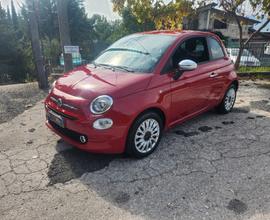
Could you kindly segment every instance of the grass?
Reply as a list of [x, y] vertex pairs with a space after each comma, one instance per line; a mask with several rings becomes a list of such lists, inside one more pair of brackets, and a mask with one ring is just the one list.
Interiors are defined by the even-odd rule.
[[261, 67], [263, 66], [257, 67], [247, 67], [241, 66], [238, 71], [238, 73], [252, 73], [265, 72], [269, 72], [270, 74], [270, 66], [266, 67]]
[[269, 80], [270, 78], [270, 66], [266, 67], [245, 67], [241, 66], [237, 72], [239, 77], [243, 78], [258, 79], [265, 79]]

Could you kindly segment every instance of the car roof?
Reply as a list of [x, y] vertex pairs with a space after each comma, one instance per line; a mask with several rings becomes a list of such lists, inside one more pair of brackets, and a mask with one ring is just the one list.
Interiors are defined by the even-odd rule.
[[203, 35], [208, 36], [217, 36], [217, 35], [211, 32], [206, 31], [202, 31], [186, 30], [157, 30], [153, 31], [144, 32], [141, 34], [145, 34], [160, 35], [168, 35], [180, 37], [185, 36]]

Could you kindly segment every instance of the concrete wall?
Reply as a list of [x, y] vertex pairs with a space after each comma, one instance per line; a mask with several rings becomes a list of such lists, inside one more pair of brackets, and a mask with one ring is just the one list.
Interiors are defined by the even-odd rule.
[[[217, 19], [221, 19], [225, 18], [218, 15], [211, 11], [210, 16], [208, 29], [221, 32], [223, 35], [232, 39], [239, 39], [239, 30], [236, 21], [232, 18], [227, 17], [226, 20], [227, 25], [227, 29], [214, 29], [214, 20]], [[207, 29], [207, 19], [208, 11], [203, 11], [198, 14], [198, 29]], [[249, 35], [248, 32], [249, 27], [252, 27], [252, 25], [243, 25], [243, 39], [248, 38]]]
[[198, 14], [198, 29], [201, 30], [206, 29], [207, 27], [207, 17], [208, 11], [204, 11]]

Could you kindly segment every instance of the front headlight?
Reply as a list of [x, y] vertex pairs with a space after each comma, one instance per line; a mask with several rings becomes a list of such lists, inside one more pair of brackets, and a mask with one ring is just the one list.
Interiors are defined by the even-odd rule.
[[99, 96], [92, 101], [90, 105], [90, 109], [93, 114], [101, 114], [109, 110], [111, 107], [113, 103], [113, 99], [110, 96], [106, 95], [102, 95], [100, 96]]

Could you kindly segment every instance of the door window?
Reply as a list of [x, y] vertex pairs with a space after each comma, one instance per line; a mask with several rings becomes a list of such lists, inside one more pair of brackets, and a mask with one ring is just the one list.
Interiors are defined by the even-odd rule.
[[189, 59], [192, 60], [197, 63], [201, 63], [204, 62], [209, 61], [209, 55], [206, 40], [204, 37], [197, 37], [195, 38], [191, 38], [183, 42], [177, 49], [172, 58], [173, 64], [174, 67], [177, 68], [179, 62], [185, 59]]
[[211, 37], [209, 37], [208, 40], [209, 49], [211, 54], [211, 60], [213, 60], [217, 59], [222, 58], [224, 57], [224, 53], [222, 48], [220, 44], [219, 45], [218, 41]]

